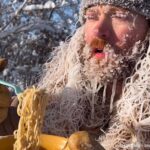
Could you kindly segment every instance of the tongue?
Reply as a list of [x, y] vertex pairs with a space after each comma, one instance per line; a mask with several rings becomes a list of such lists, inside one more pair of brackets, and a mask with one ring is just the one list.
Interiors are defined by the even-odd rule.
[[105, 58], [105, 53], [95, 53], [95, 57], [99, 59]]

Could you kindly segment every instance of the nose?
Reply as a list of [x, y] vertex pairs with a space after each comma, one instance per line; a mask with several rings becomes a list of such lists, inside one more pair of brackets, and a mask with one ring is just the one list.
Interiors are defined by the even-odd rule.
[[98, 37], [103, 39], [107, 41], [109, 39], [110, 33], [110, 25], [111, 25], [106, 15], [101, 15], [97, 21], [95, 23], [93, 27], [93, 32], [95, 36], [99, 36]]

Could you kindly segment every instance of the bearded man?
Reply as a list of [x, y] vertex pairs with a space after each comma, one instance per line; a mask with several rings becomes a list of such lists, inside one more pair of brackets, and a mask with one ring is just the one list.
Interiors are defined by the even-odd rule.
[[43, 133], [67, 136], [76, 131], [85, 130], [95, 136], [100, 136], [99, 140], [106, 149], [131, 149], [131, 144], [134, 143], [136, 148], [145, 148], [150, 142], [148, 139], [150, 131], [148, 123], [150, 115], [149, 108], [150, 102], [149, 87], [147, 86], [150, 81], [150, 75], [149, 56], [150, 52], [149, 43], [150, 33], [149, 29], [150, 25], [150, 1], [146, 0], [119, 0], [82, 0], [81, 4], [80, 15], [81, 27], [76, 32], [70, 40], [63, 43], [58, 47], [55, 50], [52, 55], [52, 59], [46, 63], [43, 75], [38, 85], [40, 88], [44, 88], [49, 94], [49, 101], [46, 110], [43, 126]]
[[[94, 0], [96, 1], [87, 0], [83, 0], [81, 6], [80, 15], [80, 19], [83, 25], [79, 28], [69, 42], [66, 42], [61, 45], [54, 52], [52, 60], [46, 64], [45, 72], [39, 86], [47, 89], [47, 90], [50, 95], [50, 100], [47, 109], [44, 122], [43, 131], [47, 133], [65, 136], [79, 130], [87, 130], [91, 133], [101, 135], [100, 131], [107, 131], [109, 125], [111, 124], [112, 130], [106, 134], [107, 139], [114, 139], [112, 146], [108, 147], [111, 143], [103, 142], [104, 137], [100, 139], [106, 149], [117, 148], [123, 144], [117, 145], [121, 140], [127, 142], [130, 136], [129, 131], [124, 135], [128, 136], [118, 140], [116, 135], [112, 136], [112, 132], [113, 130], [117, 133], [125, 131], [120, 129], [116, 132], [115, 127], [119, 123], [118, 127], [123, 126], [118, 118], [112, 116], [118, 116], [117, 110], [122, 106], [115, 107], [115, 102], [120, 99], [122, 102], [122, 88], [128, 84], [127, 78], [134, 75], [142, 66], [137, 62], [141, 62], [147, 56], [149, 43], [149, 29], [150, 7], [150, 2], [146, 1], [134, 1], [130, 0], [124, 1]], [[133, 78], [136, 82], [139, 76]], [[126, 109], [127, 113], [130, 110]], [[148, 117], [150, 114], [147, 113]]]

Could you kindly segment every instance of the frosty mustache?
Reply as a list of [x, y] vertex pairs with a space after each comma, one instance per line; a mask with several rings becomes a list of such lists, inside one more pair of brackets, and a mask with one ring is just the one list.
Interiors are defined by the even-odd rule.
[[107, 42], [104, 40], [100, 38], [96, 37], [95, 37], [90, 44], [90, 47], [96, 48], [102, 50], [103, 50]]

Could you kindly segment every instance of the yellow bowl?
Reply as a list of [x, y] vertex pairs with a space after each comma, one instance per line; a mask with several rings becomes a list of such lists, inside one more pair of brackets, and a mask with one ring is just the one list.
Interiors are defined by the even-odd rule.
[[[67, 145], [67, 139], [63, 137], [55, 136], [51, 135], [41, 134], [40, 137], [40, 150], [62, 150], [62, 149], [66, 150], [70, 150]], [[14, 135], [10, 135], [8, 136], [4, 136], [0, 137], [0, 150], [13, 150], [13, 145], [15, 141], [14, 137], [12, 136]]]

